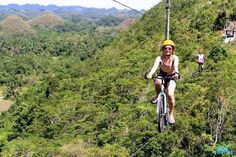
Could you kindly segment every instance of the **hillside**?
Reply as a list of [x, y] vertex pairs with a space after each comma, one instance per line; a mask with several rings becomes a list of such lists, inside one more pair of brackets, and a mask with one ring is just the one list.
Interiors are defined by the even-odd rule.
[[125, 20], [121, 23], [119, 24], [119, 28], [122, 30], [126, 30], [130, 27], [129, 26], [135, 23], [135, 19], [128, 19], [126, 20]]
[[[70, 46], [64, 44], [63, 51], [51, 57], [48, 53], [42, 55], [38, 54], [27, 56], [27, 62], [23, 62], [26, 56], [18, 56], [17, 60], [9, 57], [13, 62], [22, 65], [14, 69], [9, 66], [10, 61], [1, 63], [3, 67], [8, 68], [1, 75], [5, 77], [1, 82], [8, 81], [7, 77], [13, 69], [15, 76], [9, 87], [17, 85], [21, 88], [26, 88], [10, 109], [1, 116], [0, 140], [1, 156], [23, 155], [28, 156], [83, 156], [87, 157], [94, 156], [130, 156], [156, 136], [150, 143], [137, 152], [136, 156], [193, 156], [200, 157], [233, 154], [236, 150], [236, 123], [235, 119], [236, 115], [236, 106], [235, 92], [236, 86], [235, 67], [235, 44], [228, 45], [223, 43], [223, 40], [215, 28], [218, 23], [216, 19], [225, 20], [221, 15], [225, 10], [227, 16], [236, 11], [230, 6], [236, 6], [236, 1], [222, 0], [211, 1], [203, 0], [172, 0], [171, 29], [170, 36], [177, 46], [176, 54], [180, 59], [180, 71], [181, 79], [177, 82], [176, 97], [176, 124], [167, 128], [164, 133], [158, 134], [155, 121], [155, 107], [149, 103], [154, 93], [153, 81], [145, 81], [142, 75], [151, 68], [156, 56], [161, 54], [159, 49], [164, 38], [165, 6], [164, 1], [145, 13], [141, 19], [120, 34], [107, 45], [81, 61], [79, 54], [73, 53], [63, 54]], [[197, 72], [196, 56], [198, 48], [205, 48], [206, 63], [204, 71], [200, 76]], [[78, 36], [73, 41], [80, 41], [84, 43], [76, 47], [82, 50], [88, 41]], [[55, 40], [55, 48], [62, 43], [68, 43], [69, 39], [65, 42], [60, 35]], [[36, 78], [34, 83], [24, 84], [23, 80], [32, 75]], [[54, 48], [45, 45], [45, 52], [49, 51]], [[223, 148], [225, 152], [219, 152]], [[72, 35], [67, 33], [66, 37]], [[76, 42], [72, 43], [77, 46]]]
[[31, 28], [31, 26], [26, 23], [23, 19], [17, 16], [11, 15], [8, 16], [0, 23], [1, 31], [9, 33], [23, 33], [32, 31]]
[[57, 26], [58, 25], [63, 24], [63, 22], [64, 20], [60, 17], [54, 13], [52, 12], [47, 12], [43, 13], [43, 14], [28, 21], [28, 24], [33, 25], [37, 25], [45, 27], [53, 26]]

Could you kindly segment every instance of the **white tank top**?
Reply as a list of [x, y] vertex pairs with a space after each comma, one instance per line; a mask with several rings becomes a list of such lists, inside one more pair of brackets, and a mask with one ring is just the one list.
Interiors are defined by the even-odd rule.
[[204, 63], [204, 55], [202, 54], [198, 54], [198, 62], [200, 63]]

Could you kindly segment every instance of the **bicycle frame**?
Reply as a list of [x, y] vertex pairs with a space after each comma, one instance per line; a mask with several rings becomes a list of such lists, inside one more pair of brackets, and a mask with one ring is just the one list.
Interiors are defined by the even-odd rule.
[[160, 77], [156, 78], [162, 80], [160, 92], [158, 95], [157, 101], [156, 102], [157, 108], [156, 113], [157, 111], [158, 121], [158, 128], [159, 132], [161, 132], [165, 129], [163, 128], [169, 124], [169, 108], [167, 102], [167, 97], [165, 91], [165, 85], [164, 87], [165, 82], [164, 78]]

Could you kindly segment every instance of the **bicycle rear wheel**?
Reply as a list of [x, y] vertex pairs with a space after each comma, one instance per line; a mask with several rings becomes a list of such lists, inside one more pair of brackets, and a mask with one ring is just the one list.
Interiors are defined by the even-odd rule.
[[162, 94], [159, 98], [158, 103], [157, 101], [158, 109], [158, 116], [157, 118], [158, 122], [157, 120], [158, 126], [158, 131], [161, 132], [164, 130], [165, 125], [166, 121], [165, 119], [166, 117], [165, 118], [164, 103], [165, 99], [163, 95]]

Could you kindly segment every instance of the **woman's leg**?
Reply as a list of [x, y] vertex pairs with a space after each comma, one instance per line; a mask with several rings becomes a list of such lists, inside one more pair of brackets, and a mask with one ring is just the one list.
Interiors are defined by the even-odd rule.
[[160, 79], [156, 79], [154, 83], [156, 94], [157, 95], [152, 98], [152, 103], [156, 103], [155, 100], [157, 99], [159, 92], [160, 94], [161, 85], [162, 81], [161, 83], [162, 80]]
[[157, 97], [160, 92], [162, 81], [161, 79], [157, 79], [155, 80], [155, 84], [156, 96], [157, 94]]
[[175, 121], [174, 116], [174, 112], [175, 102], [174, 93], [176, 86], [176, 82], [174, 80], [170, 80], [167, 85], [167, 95], [169, 104], [170, 112], [170, 123], [174, 123]]

